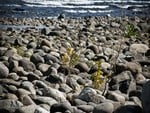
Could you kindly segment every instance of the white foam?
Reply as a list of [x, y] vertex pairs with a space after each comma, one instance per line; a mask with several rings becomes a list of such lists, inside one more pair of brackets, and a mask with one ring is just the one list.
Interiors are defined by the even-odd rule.
[[113, 11], [114, 10], [64, 10], [65, 12], [74, 13], [109, 13]]

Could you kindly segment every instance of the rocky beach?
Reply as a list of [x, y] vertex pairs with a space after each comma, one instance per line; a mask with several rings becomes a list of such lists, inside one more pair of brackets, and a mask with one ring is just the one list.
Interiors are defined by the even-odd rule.
[[79, 18], [64, 18], [63, 16], [58, 18], [6, 18], [0, 18], [0, 113], [150, 113], [150, 44], [150, 17], [111, 17], [107, 16]]

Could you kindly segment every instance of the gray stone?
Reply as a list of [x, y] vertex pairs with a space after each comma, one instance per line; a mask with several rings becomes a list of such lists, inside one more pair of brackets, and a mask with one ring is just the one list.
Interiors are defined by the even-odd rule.
[[[18, 99], [18, 97], [14, 94], [10, 93], [6, 93], [8, 94], [5, 94], [4, 98], [7, 99], [13, 100], [17, 101]], [[2, 94], [2, 93], [1, 92], [1, 94]]]
[[37, 43], [35, 42], [29, 42], [27, 45], [28, 50], [29, 49], [31, 48], [35, 49], [37, 47]]
[[37, 53], [33, 54], [30, 58], [30, 61], [34, 63], [34, 64], [43, 63], [44, 63], [44, 58]]
[[2, 112], [7, 110], [8, 112], [6, 113], [14, 113], [16, 110], [17, 109], [23, 106], [23, 104], [21, 102], [9, 99], [4, 99], [6, 100], [0, 100], [0, 112], [2, 113], [4, 113]]
[[66, 83], [66, 84], [70, 86], [73, 90], [79, 90], [80, 88], [80, 86], [74, 78], [69, 76], [68, 78], [67, 76]]
[[40, 78], [37, 74], [30, 72], [31, 73], [27, 74], [28, 80], [30, 81], [39, 80]]
[[1, 61], [0, 64], [0, 78], [4, 78], [8, 77], [9, 71], [9, 70]]
[[108, 97], [107, 98], [114, 101], [117, 101], [123, 104], [125, 103], [125, 97], [120, 93], [116, 91], [109, 91], [108, 93]]
[[141, 98], [143, 109], [145, 113], [150, 113], [150, 81], [148, 81], [148, 82], [144, 84], [141, 96]]
[[72, 88], [67, 85], [68, 84], [63, 83], [59, 85], [61, 86], [60, 87], [59, 90], [63, 92], [68, 93], [72, 91]]
[[35, 109], [37, 108], [37, 106], [33, 104], [30, 105], [21, 107], [16, 110], [16, 113], [34, 113]]
[[95, 108], [91, 105], [80, 105], [76, 107], [79, 109], [80, 109], [85, 112], [88, 113], [92, 112], [94, 109]]
[[67, 102], [59, 103], [52, 105], [51, 110], [50, 108], [50, 113], [58, 112], [62, 112], [65, 113], [67, 110], [71, 112], [72, 113], [73, 113], [73, 110], [71, 105], [69, 104], [71, 103], [69, 103], [66, 101]]
[[133, 77], [130, 71], [125, 71], [117, 75], [112, 78], [109, 85], [110, 85], [110, 89], [111, 88], [114, 90], [119, 90], [124, 93], [128, 93], [133, 90], [136, 90], [136, 82]]
[[42, 96], [36, 96], [32, 99], [35, 101], [40, 104], [46, 104], [50, 106], [52, 106], [54, 104], [58, 103], [56, 100], [50, 97]]
[[20, 88], [19, 88], [16, 93], [20, 99], [24, 97], [22, 96], [25, 96], [31, 94], [30, 92], [24, 89]]
[[44, 88], [47, 89], [48, 88], [47, 84], [42, 81], [38, 80], [34, 80], [33, 82], [34, 86], [36, 86], [40, 88]]
[[78, 99], [74, 99], [74, 102], [76, 106], [81, 105], [86, 105], [87, 103], [87, 102], [77, 98]]
[[51, 97], [57, 100], [58, 101], [66, 101], [66, 94], [62, 92], [59, 91], [59, 90], [49, 87], [48, 86], [47, 91], [46, 90], [44, 95], [47, 96]]
[[8, 78], [15, 80], [18, 80], [19, 78], [19, 76], [15, 73], [9, 73]]
[[33, 93], [35, 96], [36, 92], [34, 88], [34, 86], [31, 82], [27, 81], [23, 81], [21, 84], [21, 87], [26, 89], [30, 91], [32, 95]]
[[50, 112], [41, 107], [39, 107], [35, 109], [34, 113], [48, 113]]
[[38, 65], [38, 69], [43, 73], [45, 73], [48, 69], [50, 66], [51, 65], [41, 63], [41, 64]]
[[50, 29], [48, 28], [45, 28], [41, 29], [41, 34], [47, 35], [48, 33], [49, 35]]
[[28, 60], [24, 59], [23, 59], [19, 61], [19, 65], [23, 67], [25, 71], [29, 72], [33, 72], [36, 68], [34, 64]]
[[47, 70], [48, 71], [44, 73], [44, 76], [49, 76], [45, 79], [48, 81], [52, 83], [62, 83], [63, 82], [63, 78], [57, 74], [57, 69], [53, 67], [51, 67]]
[[114, 109], [114, 107], [112, 103], [106, 102], [104, 103], [98, 104], [98, 105], [94, 107], [93, 113], [113, 113]]
[[59, 62], [58, 58], [50, 54], [47, 54], [44, 56], [45, 62], [52, 61], [53, 63], [57, 62], [55, 63]]
[[85, 87], [80, 93], [77, 98], [87, 102], [89, 102], [99, 103], [106, 98], [102, 97], [104, 96], [99, 96], [96, 91], [97, 90], [93, 90], [95, 89], [89, 87]]
[[91, 45], [86, 48], [88, 49], [90, 49], [96, 54], [100, 53], [99, 52], [99, 48], [95, 45]]
[[26, 96], [23, 96], [21, 100], [22, 102], [25, 106], [35, 104], [34, 102], [29, 96], [25, 95]]
[[88, 72], [89, 70], [89, 68], [87, 64], [85, 63], [78, 63], [79, 64], [75, 65], [75, 68], [79, 69], [81, 73], [82, 72]]
[[130, 47], [130, 51], [136, 54], [139, 53], [146, 53], [149, 48], [146, 44], [132, 44]]

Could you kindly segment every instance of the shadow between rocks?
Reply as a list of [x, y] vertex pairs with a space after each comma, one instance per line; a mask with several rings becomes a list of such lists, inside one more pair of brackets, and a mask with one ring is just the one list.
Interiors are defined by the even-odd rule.
[[124, 105], [126, 106], [122, 106], [115, 110], [114, 113], [143, 113], [142, 108], [140, 106], [134, 105]]

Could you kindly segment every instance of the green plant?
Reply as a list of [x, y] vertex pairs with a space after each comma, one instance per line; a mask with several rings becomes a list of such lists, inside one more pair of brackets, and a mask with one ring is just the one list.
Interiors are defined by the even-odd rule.
[[75, 50], [73, 48], [69, 47], [68, 49], [67, 47], [66, 53], [64, 53], [61, 57], [62, 64], [66, 65], [70, 67], [72, 67], [77, 64], [79, 57], [79, 56]]
[[129, 25], [128, 23], [125, 27], [124, 35], [125, 37], [138, 36], [139, 34], [137, 30], [135, 29], [134, 25], [129, 23]]
[[94, 88], [98, 89], [100, 86], [104, 81], [103, 73], [101, 69], [101, 64], [102, 62], [100, 60], [95, 62], [96, 71], [92, 74], [91, 78], [93, 82], [92, 83]]

